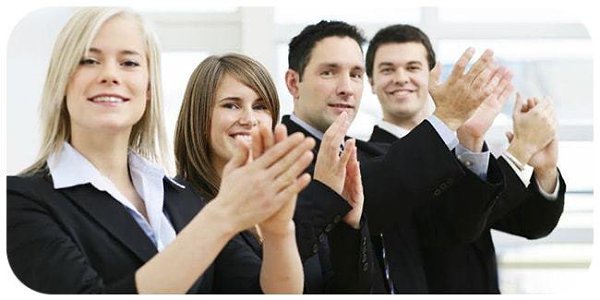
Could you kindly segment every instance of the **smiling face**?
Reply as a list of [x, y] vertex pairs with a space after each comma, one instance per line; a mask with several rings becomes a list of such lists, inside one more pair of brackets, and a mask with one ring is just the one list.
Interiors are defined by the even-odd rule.
[[289, 88], [294, 95], [294, 112], [298, 117], [317, 129], [323, 132], [328, 128], [343, 111], [347, 111], [350, 122], [354, 119], [359, 108], [363, 87], [363, 78], [365, 71], [363, 56], [361, 49], [357, 42], [349, 37], [342, 37], [332, 36], [317, 42], [312, 50], [309, 61], [305, 68], [302, 80], [295, 82], [297, 89]]
[[215, 96], [210, 131], [210, 155], [213, 165], [217, 171], [221, 172], [224, 165], [232, 158], [235, 145], [235, 139], [239, 139], [248, 145], [251, 145], [250, 133], [254, 130], [258, 129], [257, 125], [260, 124], [272, 129], [272, 112], [268, 110], [265, 100], [260, 98], [256, 92], [229, 74], [225, 74], [220, 82]]
[[115, 16], [104, 23], [93, 40], [90, 47], [72, 76], [67, 87], [66, 98], [66, 104], [70, 119], [72, 138], [77, 140], [77, 136], [95, 134], [100, 132], [119, 133], [129, 133], [131, 129], [141, 118], [146, 108], [148, 93], [149, 75], [146, 50], [141, 29], [134, 20], [119, 16]]
[[373, 93], [377, 95], [383, 109], [384, 120], [401, 126], [407, 124], [419, 124], [426, 116], [427, 111], [426, 106], [428, 95], [429, 72], [426, 49], [421, 43], [413, 42], [406, 43], [391, 43], [382, 45], [376, 50], [373, 67], [373, 75], [370, 81]]

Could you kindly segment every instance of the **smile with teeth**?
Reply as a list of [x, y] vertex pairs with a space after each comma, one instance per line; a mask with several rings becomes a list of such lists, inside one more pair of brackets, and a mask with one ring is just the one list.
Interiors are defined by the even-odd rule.
[[231, 136], [235, 139], [239, 139], [243, 142], [251, 145], [252, 139], [251, 135], [247, 134], [235, 134]]
[[89, 99], [93, 102], [100, 103], [121, 103], [126, 101], [126, 100], [120, 97], [110, 96], [98, 96], [100, 97], [96, 97]]
[[390, 94], [395, 95], [407, 95], [411, 93], [413, 93], [413, 91], [411, 90], [398, 90], [390, 92]]

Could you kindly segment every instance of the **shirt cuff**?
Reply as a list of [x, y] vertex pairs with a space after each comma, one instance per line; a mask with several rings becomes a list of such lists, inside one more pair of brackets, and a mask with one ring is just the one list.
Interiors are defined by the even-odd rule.
[[559, 176], [557, 176], [556, 181], [556, 183], [554, 191], [551, 193], [549, 193], [545, 191], [541, 188], [539, 182], [536, 177], [536, 180], [537, 185], [540, 193], [544, 198], [550, 201], [554, 201], [558, 199], [558, 195], [560, 186], [560, 183]]
[[438, 134], [442, 139], [448, 147], [449, 150], [454, 149], [458, 143], [456, 132], [452, 130], [444, 123], [440, 119], [434, 115], [430, 115], [430, 116], [426, 118], [434, 128]]
[[481, 180], [487, 180], [487, 171], [489, 163], [490, 151], [484, 151], [476, 153], [471, 151], [459, 143], [456, 147], [455, 152], [456, 156], [461, 163], [470, 170], [478, 176]]
[[506, 161], [523, 183], [525, 187], [529, 187], [531, 177], [533, 173], [533, 167], [527, 165], [520, 162], [513, 156], [505, 150], [501, 155]]

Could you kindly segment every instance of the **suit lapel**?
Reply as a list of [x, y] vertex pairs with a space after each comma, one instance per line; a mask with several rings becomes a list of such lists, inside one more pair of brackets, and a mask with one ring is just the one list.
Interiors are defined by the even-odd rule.
[[[192, 191], [193, 187], [188, 182], [183, 184], [187, 187], [184, 189], [175, 186], [165, 179], [163, 181], [165, 194], [164, 209], [169, 217], [172, 224], [176, 232], [178, 233], [194, 218], [204, 205], [203, 199], [197, 194]], [[178, 181], [182, 182], [179, 178]]]
[[125, 207], [105, 192], [100, 192], [89, 184], [68, 188], [57, 191], [62, 193], [72, 201], [76, 205], [88, 214], [90, 218], [94, 220], [143, 261], [147, 261], [158, 252], [153, 243], [146, 235], [129, 213]]

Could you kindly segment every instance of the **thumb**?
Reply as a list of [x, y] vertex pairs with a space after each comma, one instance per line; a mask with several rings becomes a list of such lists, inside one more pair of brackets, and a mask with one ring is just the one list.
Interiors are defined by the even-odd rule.
[[224, 175], [244, 165], [248, 162], [249, 158], [249, 150], [247, 146], [241, 141], [236, 138], [234, 141], [234, 145], [232, 151], [233, 156], [225, 166], [223, 171]]
[[520, 112], [523, 105], [523, 101], [519, 92], [517, 92], [516, 95], [515, 103], [513, 109], [513, 116], [517, 115]]

